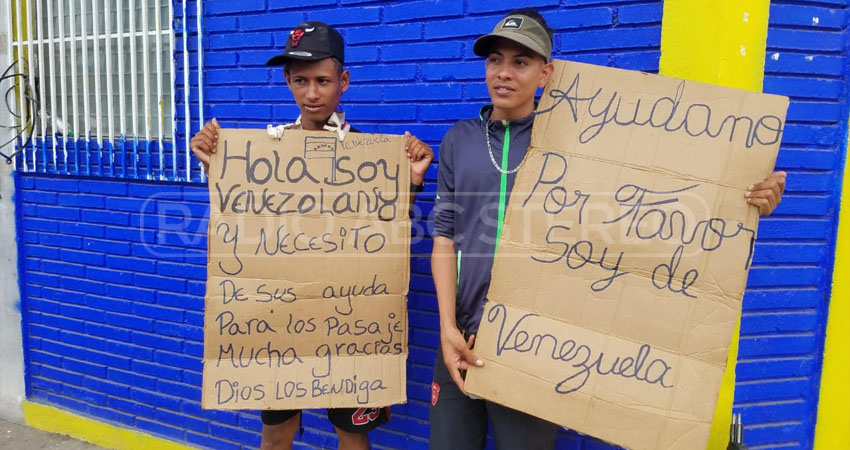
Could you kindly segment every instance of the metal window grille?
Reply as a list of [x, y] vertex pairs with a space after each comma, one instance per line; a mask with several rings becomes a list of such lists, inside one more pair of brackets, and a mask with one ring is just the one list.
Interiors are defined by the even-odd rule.
[[[11, 60], [2, 81], [0, 92], [6, 92], [6, 106], [15, 120], [16, 140], [0, 150], [8, 155], [10, 146], [14, 145], [16, 170], [30, 172], [183, 181], [198, 178], [200, 171], [192, 171], [188, 149], [189, 126], [178, 136], [177, 118], [191, 124], [191, 103], [197, 102], [199, 123], [203, 122], [202, 99], [188, 99], [190, 70], [183, 70], [182, 114], [178, 113], [176, 97], [177, 61], [182, 61], [182, 68], [190, 68], [189, 32], [185, 32], [189, 10], [186, 1], [158, 0], [13, 0], [6, 24], [9, 33], [8, 51]], [[192, 38], [197, 40], [197, 85], [201, 93], [201, 1], [195, 1], [197, 29]]]

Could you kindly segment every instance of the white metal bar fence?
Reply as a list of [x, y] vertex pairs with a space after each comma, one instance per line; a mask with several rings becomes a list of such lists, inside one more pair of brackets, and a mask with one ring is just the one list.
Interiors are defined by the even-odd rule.
[[[200, 0], [181, 0], [181, 16], [175, 17], [175, 0], [12, 0], [12, 9], [4, 24], [9, 33], [7, 74], [0, 82], [13, 87], [17, 99], [10, 112], [16, 119], [17, 139], [0, 150], [4, 155], [17, 154], [13, 161], [19, 171], [180, 181], [201, 181], [202, 172], [192, 167], [188, 138], [203, 125], [203, 85], [202, 6]], [[189, 32], [189, 4], [194, 2], [198, 32]], [[178, 75], [176, 61], [183, 61], [182, 95], [176, 95]], [[198, 55], [190, 55], [190, 39], [197, 39]], [[178, 99], [183, 101], [182, 117], [177, 117]], [[198, 88], [198, 99], [191, 99], [189, 92]], [[192, 100], [197, 101], [197, 116], [193, 117]], [[183, 48], [175, 47], [178, 32]], [[196, 86], [189, 82], [196, 75]], [[184, 125], [178, 129], [178, 118]]]

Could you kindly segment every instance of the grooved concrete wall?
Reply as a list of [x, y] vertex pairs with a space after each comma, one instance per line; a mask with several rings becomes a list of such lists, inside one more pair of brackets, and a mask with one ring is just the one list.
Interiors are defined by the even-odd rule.
[[[30, 398], [99, 419], [195, 445], [227, 449], [258, 447], [260, 422], [256, 412], [209, 412], [200, 409], [203, 298], [206, 256], [207, 198], [205, 186], [197, 185], [23, 174], [18, 184], [22, 248]], [[846, 112], [845, 5], [817, 6], [802, 2], [779, 2], [772, 8], [765, 90], [794, 96], [779, 166], [789, 171], [789, 190], [776, 216], [763, 221], [745, 302], [736, 406], [744, 415], [748, 445], [804, 449], [811, 446], [828, 282], [831, 271], [839, 174], [834, 169], [843, 156]], [[347, 41], [347, 64], [353, 84], [342, 100], [350, 121], [365, 132], [401, 133], [408, 130], [436, 146], [453, 121], [474, 116], [487, 99], [481, 60], [472, 55], [471, 44], [517, 2], [476, 0], [395, 2], [368, 0], [208, 0], [204, 2], [206, 117], [218, 117], [223, 126], [258, 127], [291, 121], [298, 115], [280, 70], [264, 67], [265, 60], [281, 50], [290, 28], [305, 19], [320, 19], [339, 26]], [[531, 0], [523, 4], [540, 8], [556, 32], [555, 57], [639, 70], [657, 71], [659, 54], [661, 1]], [[413, 246], [410, 310], [409, 404], [393, 407], [393, 421], [371, 434], [374, 446], [383, 449], [427, 449], [431, 370], [439, 339], [436, 306], [428, 259], [430, 239]], [[335, 448], [335, 437], [323, 414], [309, 413], [299, 448]], [[436, 165], [429, 173], [429, 185], [418, 201], [416, 228], [429, 230]], [[597, 441], [563, 431], [556, 448], [573, 450], [609, 448]], [[177, 99], [183, 99], [182, 74], [178, 74]]]

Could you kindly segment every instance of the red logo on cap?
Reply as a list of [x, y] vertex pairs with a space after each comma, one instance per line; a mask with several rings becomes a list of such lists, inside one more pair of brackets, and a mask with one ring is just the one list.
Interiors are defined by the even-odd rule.
[[296, 29], [291, 33], [291, 37], [292, 47], [296, 47], [300, 44], [300, 40], [305, 34], [305, 32], [301, 29]]

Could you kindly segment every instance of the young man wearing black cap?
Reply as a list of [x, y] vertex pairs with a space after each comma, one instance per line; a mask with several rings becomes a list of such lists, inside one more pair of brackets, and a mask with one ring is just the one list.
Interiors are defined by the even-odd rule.
[[[472, 350], [488, 290], [493, 261], [514, 179], [529, 146], [534, 116], [536, 90], [545, 86], [555, 70], [550, 62], [552, 50], [552, 32], [541, 15], [534, 9], [527, 8], [513, 11], [500, 21], [491, 33], [476, 40], [473, 49], [476, 55], [486, 57], [485, 67], [486, 81], [492, 104], [482, 108], [478, 119], [461, 120], [449, 130], [441, 144], [435, 215], [432, 269], [440, 313], [441, 347], [435, 364], [430, 415], [431, 427], [431, 448], [437, 450], [477, 450], [485, 447], [487, 420], [491, 422], [497, 449], [551, 450], [555, 444], [557, 425], [491, 402], [466, 396], [463, 377], [469, 365], [484, 366]], [[767, 215], [777, 206], [784, 188], [784, 173], [779, 172], [751, 188], [747, 196], [748, 202], [759, 207], [762, 215]]]
[[[291, 32], [286, 44], [285, 52], [272, 58], [266, 64], [270, 66], [283, 66], [286, 82], [300, 110], [301, 114], [295, 123], [268, 128], [271, 135], [278, 137], [287, 129], [326, 130], [338, 133], [341, 139], [349, 132], [357, 133], [346, 120], [345, 114], [337, 110], [342, 94], [348, 89], [350, 74], [343, 68], [344, 58], [344, 45], [342, 36], [333, 28], [321, 22], [307, 22], [299, 25]], [[333, 424], [339, 439], [339, 450], [365, 450], [369, 448], [368, 432], [387, 422], [390, 417], [389, 407], [379, 408], [351, 408], [327, 409], [328, 417]], [[261, 450], [290, 450], [300, 423], [300, 410], [268, 410], [261, 413], [263, 425]], [[434, 157], [430, 146], [406, 132], [407, 136], [406, 151], [411, 161], [411, 191], [416, 192], [421, 191], [425, 173]], [[190, 146], [194, 154], [209, 169], [209, 155], [215, 151], [219, 125], [214, 119], [193, 137]]]

